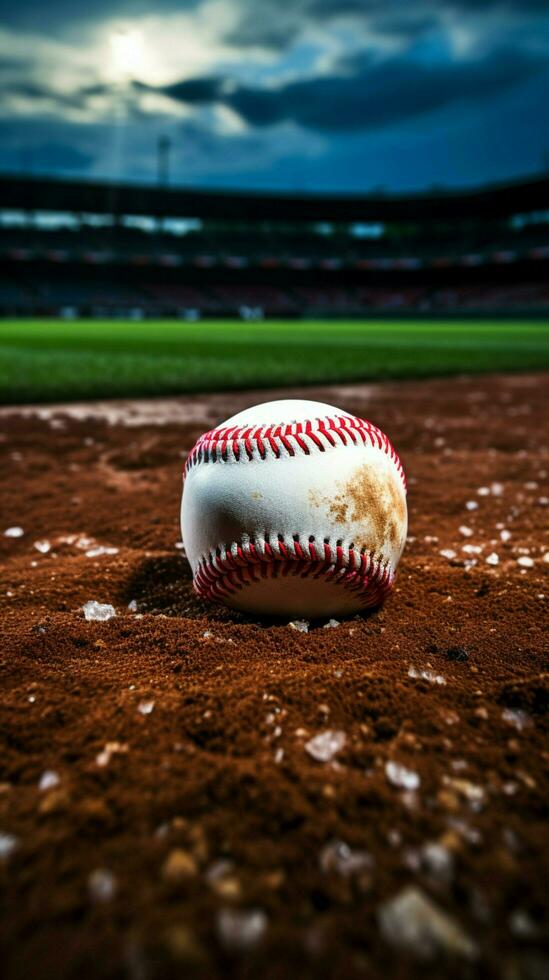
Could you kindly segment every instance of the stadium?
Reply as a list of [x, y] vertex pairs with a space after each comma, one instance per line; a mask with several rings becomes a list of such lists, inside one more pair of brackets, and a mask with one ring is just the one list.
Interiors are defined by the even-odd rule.
[[466, 191], [420, 193], [413, 196], [348, 196], [230, 193], [37, 178], [1, 177], [0, 182], [0, 310], [3, 316], [166, 318], [188, 319], [239, 317], [243, 319], [396, 316], [540, 316], [549, 310], [549, 178], [543, 177]]

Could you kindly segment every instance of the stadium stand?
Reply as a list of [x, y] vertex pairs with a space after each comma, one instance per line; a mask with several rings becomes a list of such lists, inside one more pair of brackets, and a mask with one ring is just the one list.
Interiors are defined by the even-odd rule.
[[549, 308], [549, 178], [543, 178], [463, 193], [440, 193], [395, 197], [337, 197], [216, 193], [175, 189], [118, 186], [71, 181], [1, 177], [0, 182], [0, 315], [241, 317], [341, 316], [476, 313], [545, 313]]

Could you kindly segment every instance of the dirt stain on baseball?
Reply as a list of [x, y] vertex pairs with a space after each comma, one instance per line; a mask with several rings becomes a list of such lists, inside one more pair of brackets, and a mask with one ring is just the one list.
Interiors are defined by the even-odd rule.
[[387, 542], [394, 546], [400, 546], [403, 542], [406, 513], [406, 506], [402, 495], [391, 480], [381, 480], [369, 465], [363, 464], [354, 472], [352, 477], [343, 487], [340, 493], [330, 502], [329, 511], [336, 523], [344, 524], [350, 521], [370, 525], [374, 541], [357, 541], [356, 543], [370, 550], [377, 549], [382, 543]]

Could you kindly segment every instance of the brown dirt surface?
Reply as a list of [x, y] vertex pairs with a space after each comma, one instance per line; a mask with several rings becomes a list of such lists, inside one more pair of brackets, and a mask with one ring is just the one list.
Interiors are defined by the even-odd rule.
[[[1, 410], [1, 502], [0, 895], [0, 959], [5, 980], [216, 978], [490, 978], [537, 980], [549, 976], [546, 924], [549, 899], [547, 742], [549, 675], [545, 639], [549, 595], [547, 374], [484, 377], [314, 389], [305, 396], [333, 403], [373, 421], [387, 432], [402, 457], [409, 481], [410, 533], [394, 592], [381, 611], [304, 633], [207, 606], [196, 600], [179, 540], [178, 517], [183, 459], [200, 433], [225, 417], [277, 393], [259, 392], [158, 401]], [[114, 605], [115, 619], [86, 622], [81, 608], [89, 599]], [[332, 761], [315, 760], [309, 740], [331, 730]], [[23, 527], [21, 537], [4, 536], [4, 528]]]

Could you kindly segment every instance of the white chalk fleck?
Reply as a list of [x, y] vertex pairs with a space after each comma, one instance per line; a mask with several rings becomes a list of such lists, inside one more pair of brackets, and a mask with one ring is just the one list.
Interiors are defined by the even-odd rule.
[[117, 889], [117, 882], [115, 876], [110, 870], [103, 868], [98, 868], [91, 872], [88, 877], [88, 893], [91, 900], [98, 903], [105, 903], [111, 901], [115, 896]]
[[499, 564], [499, 557], [497, 553], [493, 552], [485, 558], [486, 562], [486, 563], [492, 566], [495, 566]]
[[457, 554], [455, 550], [447, 548], [449, 549], [444, 549], [439, 552], [441, 556], [449, 560], [455, 559]]
[[532, 727], [533, 723], [531, 718], [523, 709], [518, 709], [504, 708], [501, 716], [503, 720], [514, 727], [520, 732], [521, 732], [528, 728]]
[[527, 569], [534, 567], [534, 560], [530, 557], [525, 555], [521, 555], [517, 560], [517, 564], [523, 568]]
[[155, 704], [154, 700], [144, 701], [140, 702], [137, 709], [139, 713], [145, 716], [151, 714], [154, 709]]
[[308, 754], [317, 761], [322, 762], [329, 762], [344, 748], [346, 740], [345, 733], [341, 731], [327, 730], [311, 738], [304, 746]]
[[461, 525], [458, 530], [461, 535], [465, 537], [471, 537], [473, 534], [473, 530], [469, 527], [465, 525]]
[[295, 631], [307, 633], [309, 629], [309, 622], [305, 620], [295, 620], [288, 623], [289, 627]]
[[86, 556], [90, 558], [97, 557], [104, 555], [113, 555], [118, 554], [119, 550], [117, 547], [102, 546], [98, 545], [85, 551]]
[[116, 616], [116, 612], [113, 606], [109, 604], [103, 604], [91, 599], [82, 607], [86, 621], [106, 621]]
[[33, 546], [39, 553], [43, 554], [47, 554], [51, 549], [51, 545], [49, 541], [44, 539], [45, 540], [41, 540], [35, 541]]
[[17, 838], [11, 834], [3, 832], [0, 832], [0, 860], [7, 860], [15, 850], [18, 844]]
[[425, 680], [431, 683], [439, 685], [446, 685], [446, 680], [442, 675], [438, 674], [431, 670], [425, 669], [419, 670], [413, 666], [408, 669], [408, 676], [413, 679], [418, 679]]
[[477, 509], [478, 509], [478, 502], [474, 500], [470, 500], [466, 502], [465, 506], [468, 511], [473, 511]]
[[228, 949], [245, 951], [254, 947], [260, 942], [267, 928], [267, 917], [261, 909], [248, 909], [224, 908], [219, 911], [217, 919], [217, 928], [219, 937], [223, 945]]
[[419, 788], [420, 784], [420, 777], [418, 773], [413, 770], [409, 769], [403, 765], [388, 759], [385, 765], [385, 771], [388, 781], [395, 787], [407, 790], [415, 790]]
[[24, 529], [19, 526], [14, 526], [6, 528], [4, 532], [4, 536], [10, 538], [21, 538], [24, 534]]
[[57, 772], [53, 770], [45, 770], [41, 776], [38, 785], [39, 790], [45, 791], [53, 788], [60, 784], [60, 778]]

